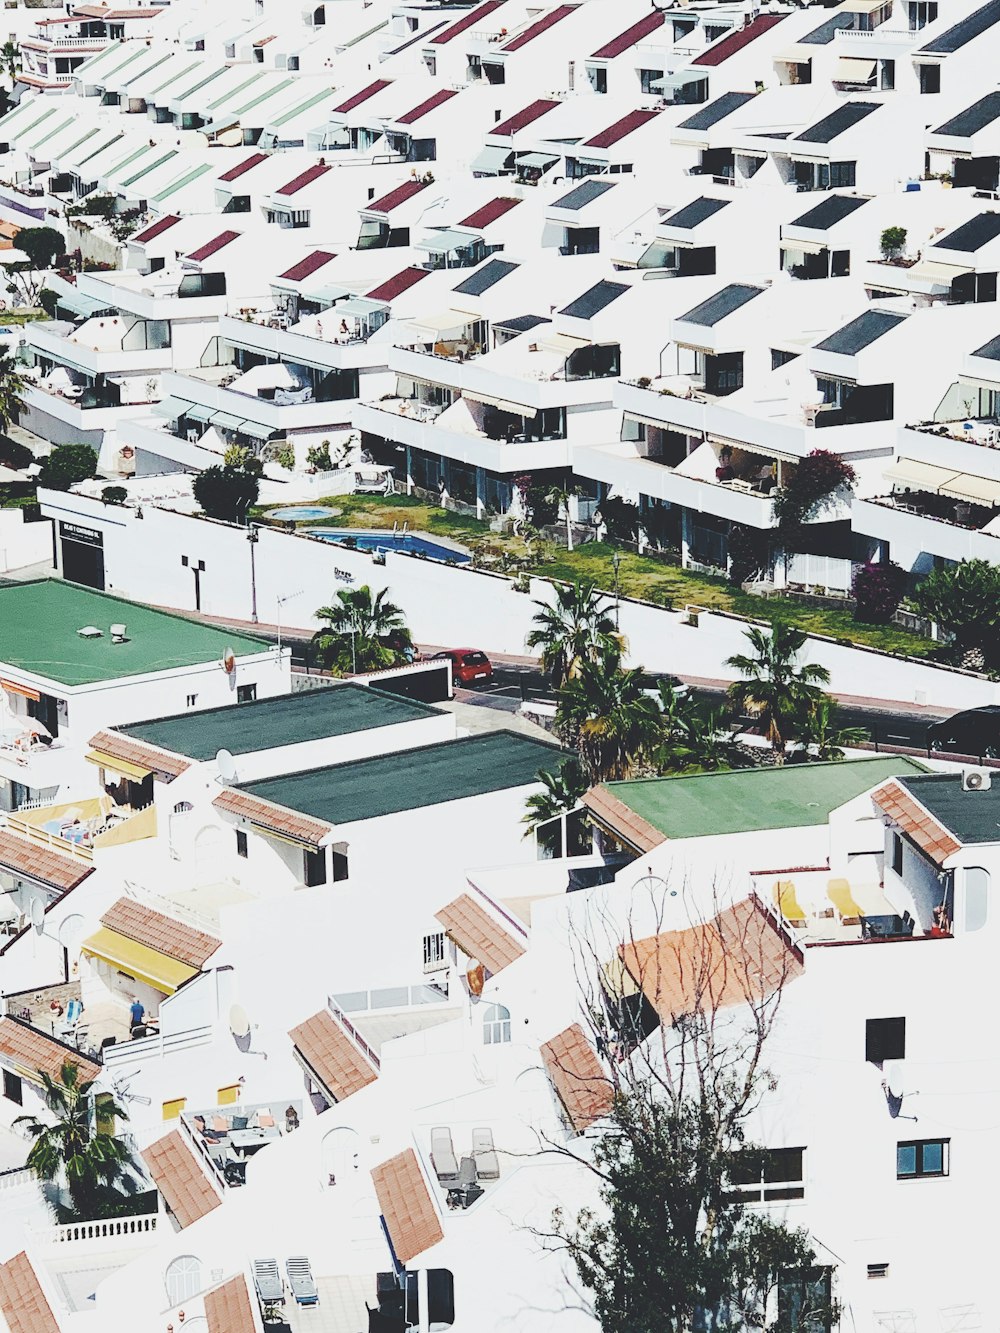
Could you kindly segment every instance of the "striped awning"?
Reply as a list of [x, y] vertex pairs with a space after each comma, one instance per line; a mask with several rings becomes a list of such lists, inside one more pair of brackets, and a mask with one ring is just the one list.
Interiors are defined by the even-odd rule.
[[86, 752], [84, 757], [86, 761], [102, 768], [139, 782], [143, 781], [152, 775], [152, 770], [140, 766], [97, 750]]
[[166, 995], [172, 995], [185, 983], [198, 974], [198, 970], [106, 927], [102, 927], [80, 945], [83, 953], [102, 960], [114, 968]]

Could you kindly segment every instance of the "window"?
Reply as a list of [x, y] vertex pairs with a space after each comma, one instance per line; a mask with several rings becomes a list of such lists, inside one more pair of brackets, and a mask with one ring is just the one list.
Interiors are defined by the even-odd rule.
[[903, 1179], [947, 1176], [949, 1172], [949, 1157], [950, 1139], [901, 1142], [897, 1144], [897, 1179]]
[[830, 1333], [833, 1323], [834, 1307], [832, 1285], [832, 1268], [816, 1266], [799, 1270], [785, 1270], [780, 1273], [778, 1281], [778, 1326], [792, 1333]]
[[318, 886], [327, 883], [327, 869], [325, 849], [304, 850], [304, 882], [307, 887]]
[[866, 1061], [880, 1065], [886, 1060], [896, 1060], [905, 1058], [905, 1017], [870, 1019], [866, 1020], [866, 1032], [865, 1057]]
[[257, 697], [257, 689], [256, 684], [246, 684], [237, 686], [237, 703], [243, 703], [255, 701]]
[[653, 94], [662, 91], [657, 87], [652, 86], [664, 78], [664, 70], [660, 69], [650, 69], [640, 68], [638, 72], [640, 80], [640, 89], [643, 94]]
[[483, 1011], [483, 1038], [484, 1044], [499, 1044], [511, 1042], [511, 1031], [510, 1012], [506, 1007], [496, 1004], [490, 1004]]
[[23, 1105], [23, 1091], [21, 1079], [5, 1068], [2, 1072], [4, 1098], [19, 1106]]
[[423, 936], [423, 967], [425, 971], [438, 969], [446, 964], [445, 951], [445, 937], [443, 932], [437, 932]]
[[937, 18], [938, 10], [937, 0], [912, 0], [908, 7], [908, 25], [910, 31], [919, 31]]
[[880, 89], [883, 91], [892, 91], [895, 87], [895, 60], [891, 59], [884, 59], [880, 61]]
[[784, 1148], [759, 1151], [749, 1150], [738, 1155], [745, 1159], [745, 1165], [737, 1162], [730, 1171], [729, 1184], [733, 1187], [729, 1198], [736, 1201], [755, 1202], [800, 1199], [804, 1197], [803, 1170], [804, 1148]]
[[169, 1305], [173, 1307], [191, 1299], [201, 1290], [201, 1272], [200, 1261], [193, 1255], [182, 1255], [173, 1260], [166, 1269], [165, 1283]]
[[248, 859], [248, 840], [246, 831], [239, 828], [236, 832], [236, 845], [237, 855], [242, 858]]
[[194, 808], [192, 803], [188, 801], [180, 801], [173, 806], [173, 813], [176, 815], [180, 815], [191, 812]]
[[964, 880], [965, 894], [964, 927], [966, 932], [970, 933], [980, 930], [986, 924], [988, 917], [989, 872], [980, 867], [970, 867], [965, 870]]
[[900, 835], [894, 832], [891, 836], [892, 838], [891, 853], [892, 861], [892, 870], [897, 875], [902, 876], [903, 870], [903, 841]]
[[774, 370], [796, 358], [798, 353], [771, 348], [771, 369]]
[[879, 1262], [877, 1263], [869, 1263], [867, 1266], [867, 1277], [869, 1280], [886, 1278], [889, 1274], [889, 1262]]
[[854, 187], [856, 182], [856, 162], [831, 162], [829, 169], [829, 189]]
[[607, 94], [607, 72], [606, 68], [600, 67], [588, 67], [587, 72], [592, 91], [598, 94]]
[[178, 1119], [186, 1104], [186, 1097], [181, 1097], [162, 1102], [162, 1120], [167, 1121]]
[[196, 694], [188, 694], [186, 697], [186, 707], [191, 708], [195, 707], [197, 701], [198, 695]]
[[334, 882], [346, 881], [349, 877], [348, 846], [345, 842], [332, 845], [333, 877]]
[[941, 66], [934, 64], [919, 64], [919, 90], [921, 94], [935, 94], [940, 93], [941, 85]]

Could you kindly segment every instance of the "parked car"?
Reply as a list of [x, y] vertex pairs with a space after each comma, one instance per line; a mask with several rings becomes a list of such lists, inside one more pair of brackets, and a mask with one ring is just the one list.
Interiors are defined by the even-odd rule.
[[452, 683], [456, 686], [466, 686], [476, 681], [487, 680], [493, 676], [492, 663], [483, 651], [469, 648], [448, 649], [433, 655], [437, 659], [450, 659], [452, 663]]
[[1000, 706], [991, 705], [960, 712], [941, 722], [931, 725], [927, 732], [927, 746], [929, 751], [948, 752], [969, 756], [996, 758], [1000, 755]]

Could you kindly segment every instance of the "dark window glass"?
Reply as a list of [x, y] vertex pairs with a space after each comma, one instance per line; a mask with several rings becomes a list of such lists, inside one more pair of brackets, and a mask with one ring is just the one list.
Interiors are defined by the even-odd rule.
[[248, 841], [246, 832], [243, 830], [236, 830], [236, 845], [238, 857], [248, 858]]
[[865, 1057], [867, 1061], [880, 1064], [886, 1060], [905, 1059], [905, 1027], [906, 1021], [904, 1017], [870, 1019], [866, 1020], [866, 1052]]
[[897, 1144], [897, 1178], [901, 1179], [937, 1176], [945, 1176], [949, 1174], [949, 1140], [903, 1141]]
[[255, 701], [257, 696], [257, 688], [255, 683], [237, 686], [237, 702], [242, 703]]
[[19, 1106], [23, 1105], [23, 1095], [21, 1079], [5, 1068], [2, 1072], [3, 1082], [3, 1096]]
[[326, 850], [304, 851], [304, 883], [310, 887], [321, 885], [327, 882]]

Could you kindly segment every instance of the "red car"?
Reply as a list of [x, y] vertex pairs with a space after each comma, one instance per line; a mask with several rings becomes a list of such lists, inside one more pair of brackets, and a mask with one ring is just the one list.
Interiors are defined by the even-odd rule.
[[493, 674], [492, 663], [483, 651], [466, 648], [447, 650], [434, 654], [435, 659], [450, 659], [452, 663], [452, 681], [454, 686], [466, 686], [476, 681], [490, 679]]

